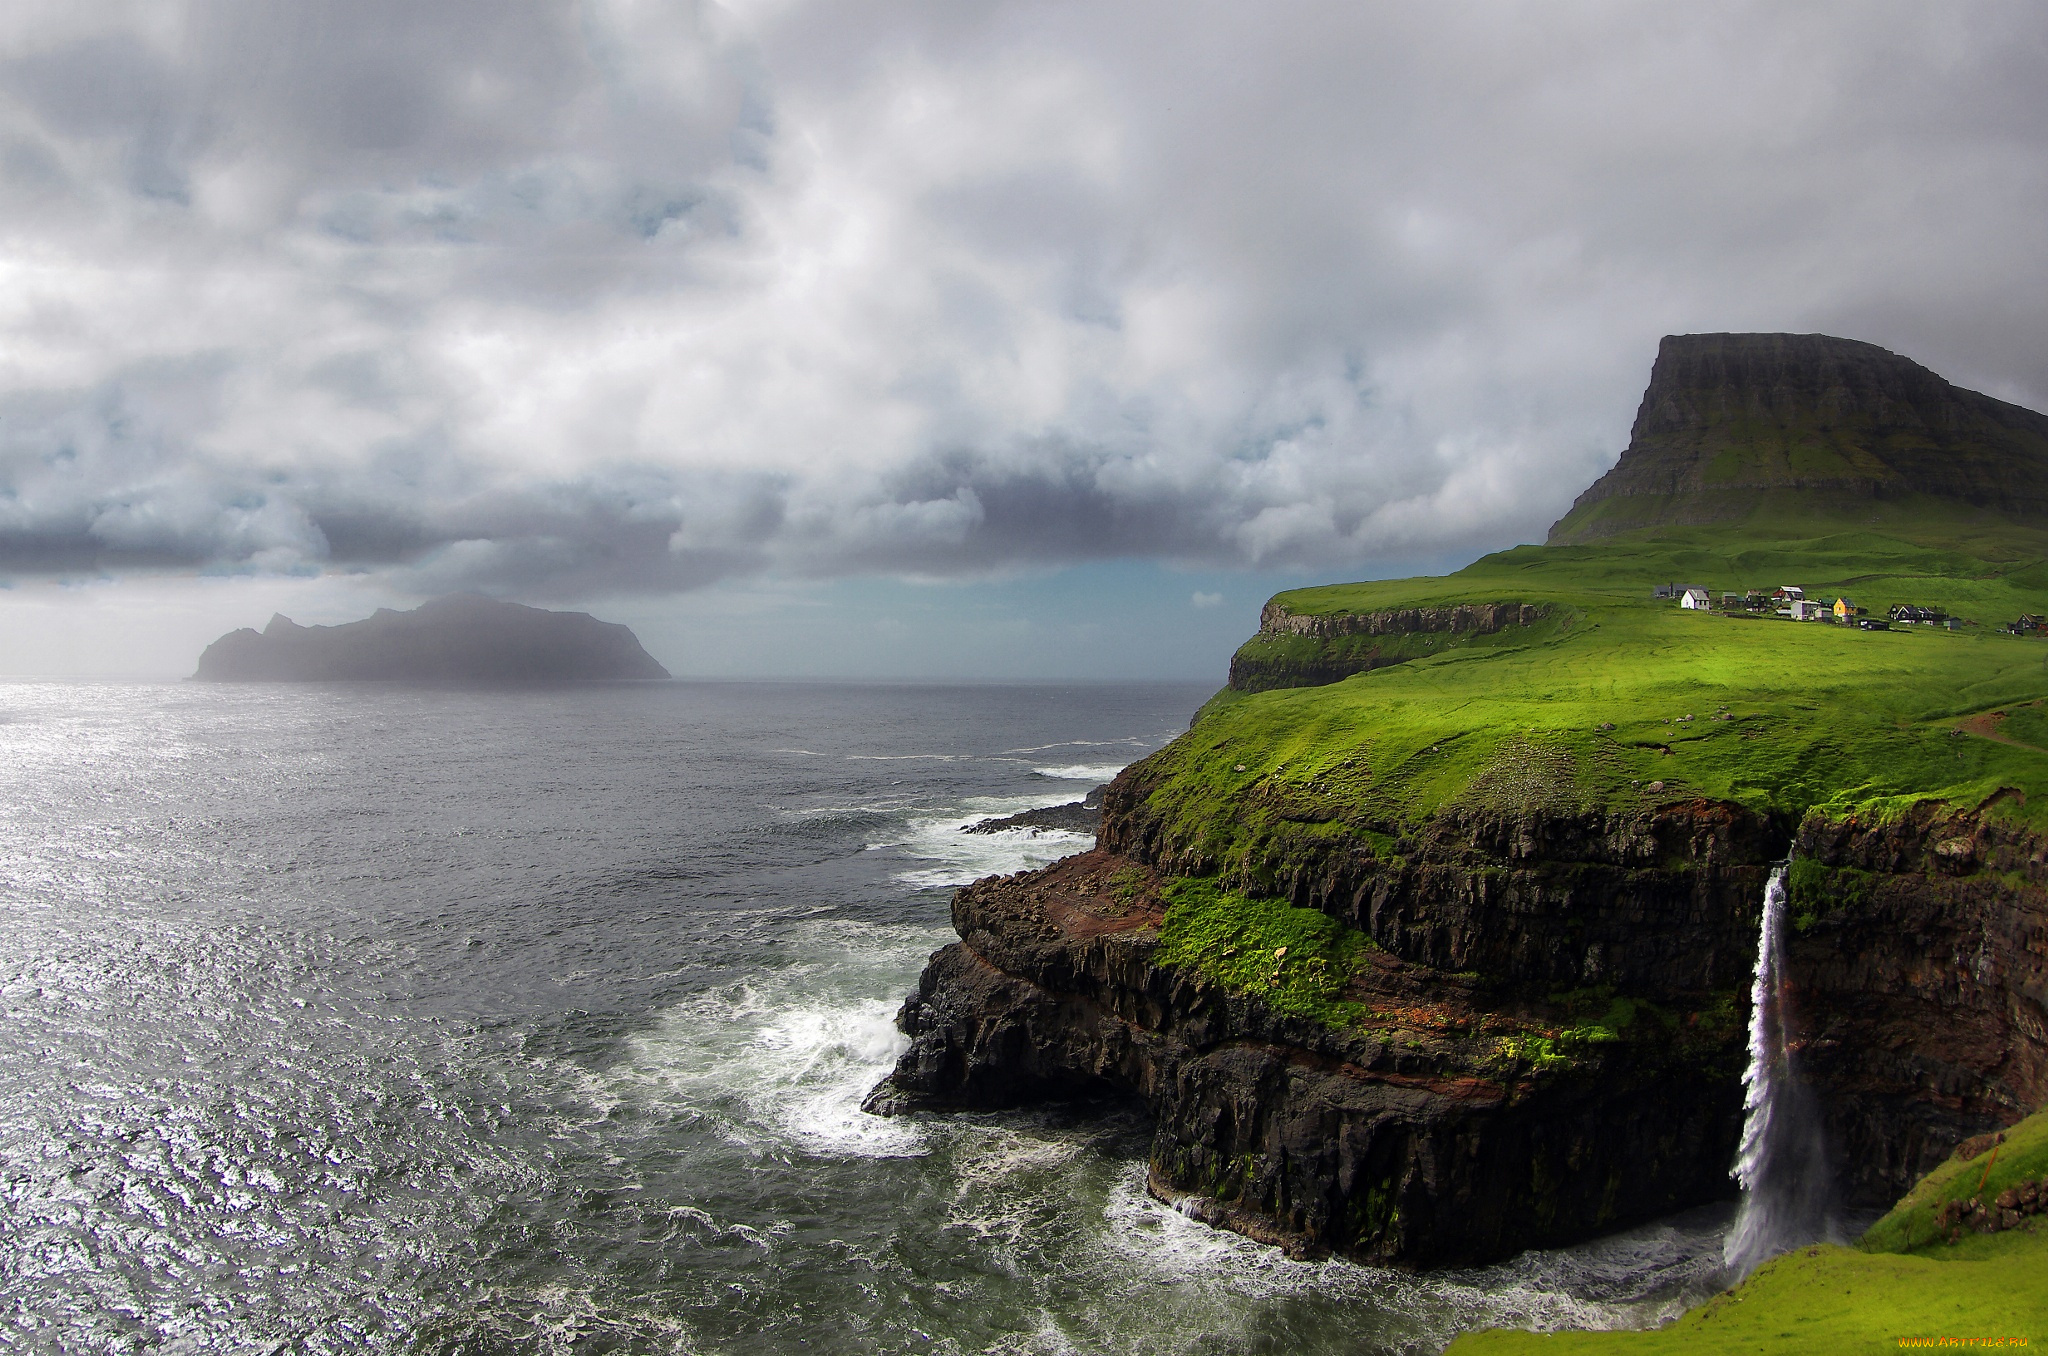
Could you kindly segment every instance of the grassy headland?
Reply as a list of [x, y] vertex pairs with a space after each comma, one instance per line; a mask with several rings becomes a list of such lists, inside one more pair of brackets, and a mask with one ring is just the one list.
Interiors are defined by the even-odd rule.
[[[1818, 336], [1695, 336], [1666, 340], [1628, 452], [1553, 530], [1549, 544], [1502, 551], [1449, 576], [1298, 589], [1275, 598], [1271, 625], [1239, 652], [1246, 680], [1209, 701], [1188, 733], [1131, 771], [1156, 859], [1203, 876], [1169, 885], [1164, 950], [1234, 989], [1271, 993], [1304, 1017], [1371, 1025], [1342, 981], [1372, 958], [1363, 934], [1268, 897], [1301, 884], [1304, 867], [1373, 857], [1390, 867], [1430, 860], [1432, 823], [1573, 826], [1583, 837], [1648, 825], [1667, 807], [1743, 807], [1786, 841], [1811, 816], [1879, 826], [1928, 803], [2033, 830], [2048, 829], [2048, 635], [2009, 635], [2006, 622], [2048, 612], [2048, 418], [1960, 390], [1882, 350]], [[2048, 1118], [2038, 1115], [2013, 1131], [2000, 1159], [1950, 1165], [1931, 1174], [1855, 1249], [1815, 1246], [1773, 1261], [1742, 1286], [1655, 1333], [1469, 1334], [1454, 1352], [1897, 1350], [1906, 1339], [2048, 1339], [2048, 1215], [1996, 1234], [1956, 1233], [1957, 1200], [2048, 1175]], [[1671, 1044], [1679, 1031], [1740, 1024], [1739, 994], [1707, 994], [1699, 1011], [1679, 1014], [1603, 988], [1548, 995], [1527, 1010], [1544, 1028], [1495, 1034], [1500, 1057], [1537, 1071], [1608, 1043]], [[1812, 600], [1847, 598], [1871, 617], [1908, 603], [1965, 619], [1959, 631], [1914, 625], [1882, 632], [1747, 613], [1697, 612], [1651, 596], [1656, 585], [1700, 586], [1713, 598], [1798, 584]], [[1815, 908], [1854, 908], [1864, 873], [1810, 862], [1792, 880], [1796, 927], [1810, 927]], [[1457, 630], [1450, 609], [1502, 608], [1534, 624]], [[1686, 848], [1659, 849], [1661, 872], [1693, 870]], [[1321, 686], [1290, 686], [1366, 666], [1380, 665]]]
[[[1549, 604], [1548, 617], [1321, 687], [1218, 694], [1188, 734], [1152, 759], [1152, 807], [1239, 884], [1257, 889], [1260, 859], [1278, 838], [1337, 835], [1393, 852], [1401, 834], [1444, 807], [1628, 811], [1708, 797], [1795, 821], [1809, 810], [1882, 816], [1927, 797], [1976, 808], [2008, 788], [1996, 811], [2037, 822], [2048, 816], [2048, 754], [2048, 718], [2013, 709], [2048, 697], [2048, 640], [2005, 634], [2002, 624], [2024, 613], [2048, 613], [2048, 533], [1991, 517], [1887, 504], [1883, 521], [1811, 538], [1749, 536], [1725, 528], [1633, 534], [1579, 547], [1516, 547], [1449, 576], [1299, 589], [1275, 600], [1296, 614], [1358, 613], [1468, 601]], [[1798, 583], [1813, 597], [1844, 594], [1879, 617], [1891, 603], [1927, 604], [1972, 622], [1960, 633], [1918, 626], [1880, 632], [1769, 617], [1696, 613], [1649, 596], [1659, 582], [1703, 585], [1715, 594]], [[1980, 738], [1964, 717], [2007, 711], [2002, 739]]]

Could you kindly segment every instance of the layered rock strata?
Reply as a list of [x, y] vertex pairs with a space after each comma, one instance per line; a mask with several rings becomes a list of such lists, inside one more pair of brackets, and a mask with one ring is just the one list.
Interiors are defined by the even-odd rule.
[[1827, 335], [1763, 334], [1672, 335], [1663, 339], [1627, 447], [1614, 467], [1583, 493], [1548, 535], [1550, 544], [1579, 544], [1653, 525], [1687, 526], [1743, 520], [1757, 512], [1932, 497], [2024, 518], [2048, 516], [2048, 416], [1953, 385], [1919, 364], [1871, 344]]
[[[1305, 1252], [1327, 1249], [1405, 1266], [1469, 1263], [1575, 1239], [1733, 1192], [1728, 1175], [1740, 1130], [1747, 985], [1769, 865], [1796, 841], [1791, 967], [1806, 1070], [1824, 1107], [1846, 1204], [1888, 1203], [1968, 1136], [2011, 1122], [2048, 1097], [2048, 853], [2040, 841], [1979, 815], [1926, 809], [1880, 825], [1811, 814], [1796, 828], [1731, 805], [1693, 801], [1636, 815], [1443, 813], [1382, 854], [1343, 838], [1282, 845], [1246, 868], [1270, 891], [1364, 931], [1375, 946], [1345, 992], [1367, 1015], [1337, 1026], [1279, 1014], [1255, 992], [1228, 991], [1194, 966], [1161, 962], [1161, 879], [1217, 869], [1149, 810], [1143, 763], [1110, 787], [1099, 850], [1032, 874], [978, 883], [955, 896], [957, 944], [936, 954], [899, 1018], [913, 1045], [869, 1103], [874, 1110], [1002, 1106], [1111, 1093], [1140, 1095], [1154, 1111], [1153, 1190], [1202, 1219]], [[1591, 992], [1641, 1011], [1632, 1025], [1589, 1032], [1560, 1005]]]
[[[1740, 1132], [1743, 1030], [1730, 993], [1673, 991], [1626, 1030], [1579, 1035], [1544, 993], [1371, 949], [1344, 993], [1367, 1014], [1344, 1028], [1277, 1012], [1255, 993], [1231, 992], [1192, 966], [1161, 964], [1159, 877], [1134, 859], [1100, 849], [1035, 873], [981, 882], [956, 894], [953, 919], [962, 941], [936, 954], [898, 1019], [913, 1043], [869, 1109], [997, 1107], [1109, 1093], [1140, 1095], [1155, 1113], [1152, 1188], [1196, 1216], [1306, 1254], [1330, 1249], [1381, 1262], [1436, 1266], [1499, 1258], [1526, 1247], [1558, 1244], [1728, 1194], [1727, 1168]], [[1756, 901], [1735, 902], [1725, 931], [1754, 930]]]
[[2048, 842], [1986, 814], [1927, 803], [1885, 822], [1809, 815], [1799, 829], [1790, 900], [1794, 916], [1789, 958], [1798, 1016], [1804, 1027], [1803, 1067], [1819, 1095], [1842, 1188], [1850, 1203], [1875, 1206], [1888, 1203], [1949, 1155], [1962, 1138], [2012, 1123], [2048, 1102]]
[[[1494, 634], [1511, 627], [1528, 627], [1550, 614], [1549, 606], [1511, 602], [1458, 604], [1330, 614], [1295, 614], [1276, 599], [1262, 609], [1259, 633], [1231, 658], [1229, 687], [1251, 693], [1285, 687], [1321, 686], [1361, 673], [1408, 661], [1413, 655], [1374, 641], [1422, 635], [1465, 637]], [[1302, 639], [1329, 642], [1302, 654], [1289, 653], [1293, 647], [1271, 643]]]

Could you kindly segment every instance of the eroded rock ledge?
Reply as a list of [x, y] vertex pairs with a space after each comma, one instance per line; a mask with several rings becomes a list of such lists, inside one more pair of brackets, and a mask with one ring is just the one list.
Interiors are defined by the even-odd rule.
[[1541, 1002], [1493, 992], [1480, 980], [1372, 952], [1346, 996], [1371, 1008], [1370, 1021], [1345, 1031], [1275, 1012], [1254, 996], [1228, 992], [1192, 969], [1157, 962], [1162, 914], [1155, 875], [1145, 865], [1100, 849], [1018, 877], [987, 880], [957, 892], [953, 919], [963, 941], [936, 953], [899, 1019], [913, 1045], [867, 1105], [884, 1114], [919, 1108], [990, 1108], [1109, 1093], [1137, 1093], [1154, 1111], [1153, 1189], [1198, 1217], [1304, 1253], [1331, 1250], [1402, 1265], [1457, 1264], [1567, 1241], [1726, 1194], [1726, 1167], [1739, 1131], [1742, 1032], [1728, 1011], [1676, 1010], [1642, 1037], [1590, 1045], [1569, 1058], [1505, 1054], [1517, 1037], [1556, 1032], [1558, 1017]]
[[[913, 1045], [868, 1103], [876, 1111], [998, 1107], [1103, 1094], [1137, 1094], [1154, 1112], [1153, 1190], [1199, 1218], [1304, 1252], [1331, 1250], [1398, 1265], [1460, 1265], [1570, 1241], [1732, 1193], [1727, 1174], [1740, 1130], [1748, 977], [1768, 865], [1796, 835], [1792, 975], [1810, 1036], [1803, 1059], [1823, 1103], [1847, 1200], [1864, 1205], [1890, 1201], [1967, 1137], [2011, 1122], [2048, 1098], [2048, 844], [1982, 814], [1930, 806], [1878, 824], [1811, 815], [1794, 831], [1731, 805], [1695, 801], [1631, 817], [1442, 815], [1385, 851], [1340, 838], [1276, 849], [1254, 867], [1264, 890], [1358, 927], [1376, 944], [1344, 994], [1367, 1014], [1343, 1029], [1274, 1011], [1254, 993], [1228, 991], [1194, 967], [1161, 961], [1162, 877], [1217, 869], [1146, 810], [1142, 765], [1110, 788], [1101, 849], [1022, 876], [982, 881], [957, 893], [952, 916], [962, 942], [936, 953], [899, 1018]], [[1592, 986], [1642, 1009], [1632, 1027], [1578, 1044], [1565, 1002]]]
[[[1242, 692], [1331, 684], [1350, 676], [1406, 662], [1415, 656], [1398, 643], [1403, 638], [1421, 636], [1466, 637], [1492, 635], [1512, 627], [1528, 628], [1552, 614], [1549, 605], [1513, 602], [1463, 603], [1362, 612], [1297, 615], [1276, 599], [1262, 609], [1259, 633], [1231, 658], [1229, 687]], [[1302, 642], [1320, 642], [1303, 648]]]
[[1530, 626], [1549, 611], [1545, 606], [1517, 603], [1456, 604], [1436, 607], [1413, 607], [1361, 613], [1295, 614], [1277, 601], [1266, 604], [1260, 616], [1260, 632], [1269, 635], [1298, 635], [1325, 639], [1355, 635], [1391, 635], [1434, 632], [1492, 634], [1512, 625]]

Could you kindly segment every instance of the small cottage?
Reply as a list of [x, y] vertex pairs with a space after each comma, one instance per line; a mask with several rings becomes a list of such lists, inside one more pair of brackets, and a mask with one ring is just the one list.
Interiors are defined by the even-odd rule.
[[1853, 620], [1859, 611], [1851, 600], [1839, 596], [1833, 604], [1832, 613], [1835, 622], [1845, 624]]
[[1710, 610], [1711, 606], [1710, 597], [1707, 590], [1697, 587], [1689, 587], [1684, 590], [1680, 600], [1680, 607], [1690, 610]]

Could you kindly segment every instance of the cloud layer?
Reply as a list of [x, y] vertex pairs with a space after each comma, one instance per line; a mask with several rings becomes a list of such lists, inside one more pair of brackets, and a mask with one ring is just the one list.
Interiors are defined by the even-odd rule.
[[545, 598], [688, 589], [737, 575], [962, 574], [1108, 558], [1311, 568], [1534, 537], [1619, 450], [1659, 334], [1696, 329], [1820, 329], [1885, 343], [1965, 383], [2039, 406], [2048, 395], [2040, 223], [2048, 218], [2048, 13], [2031, 6], [1756, 6], [1031, 4], [465, 0], [152, 0], [130, 4], [19, 3], [0, 18], [0, 567], [25, 576], [135, 570], [370, 571], [417, 592], [466, 585]]

